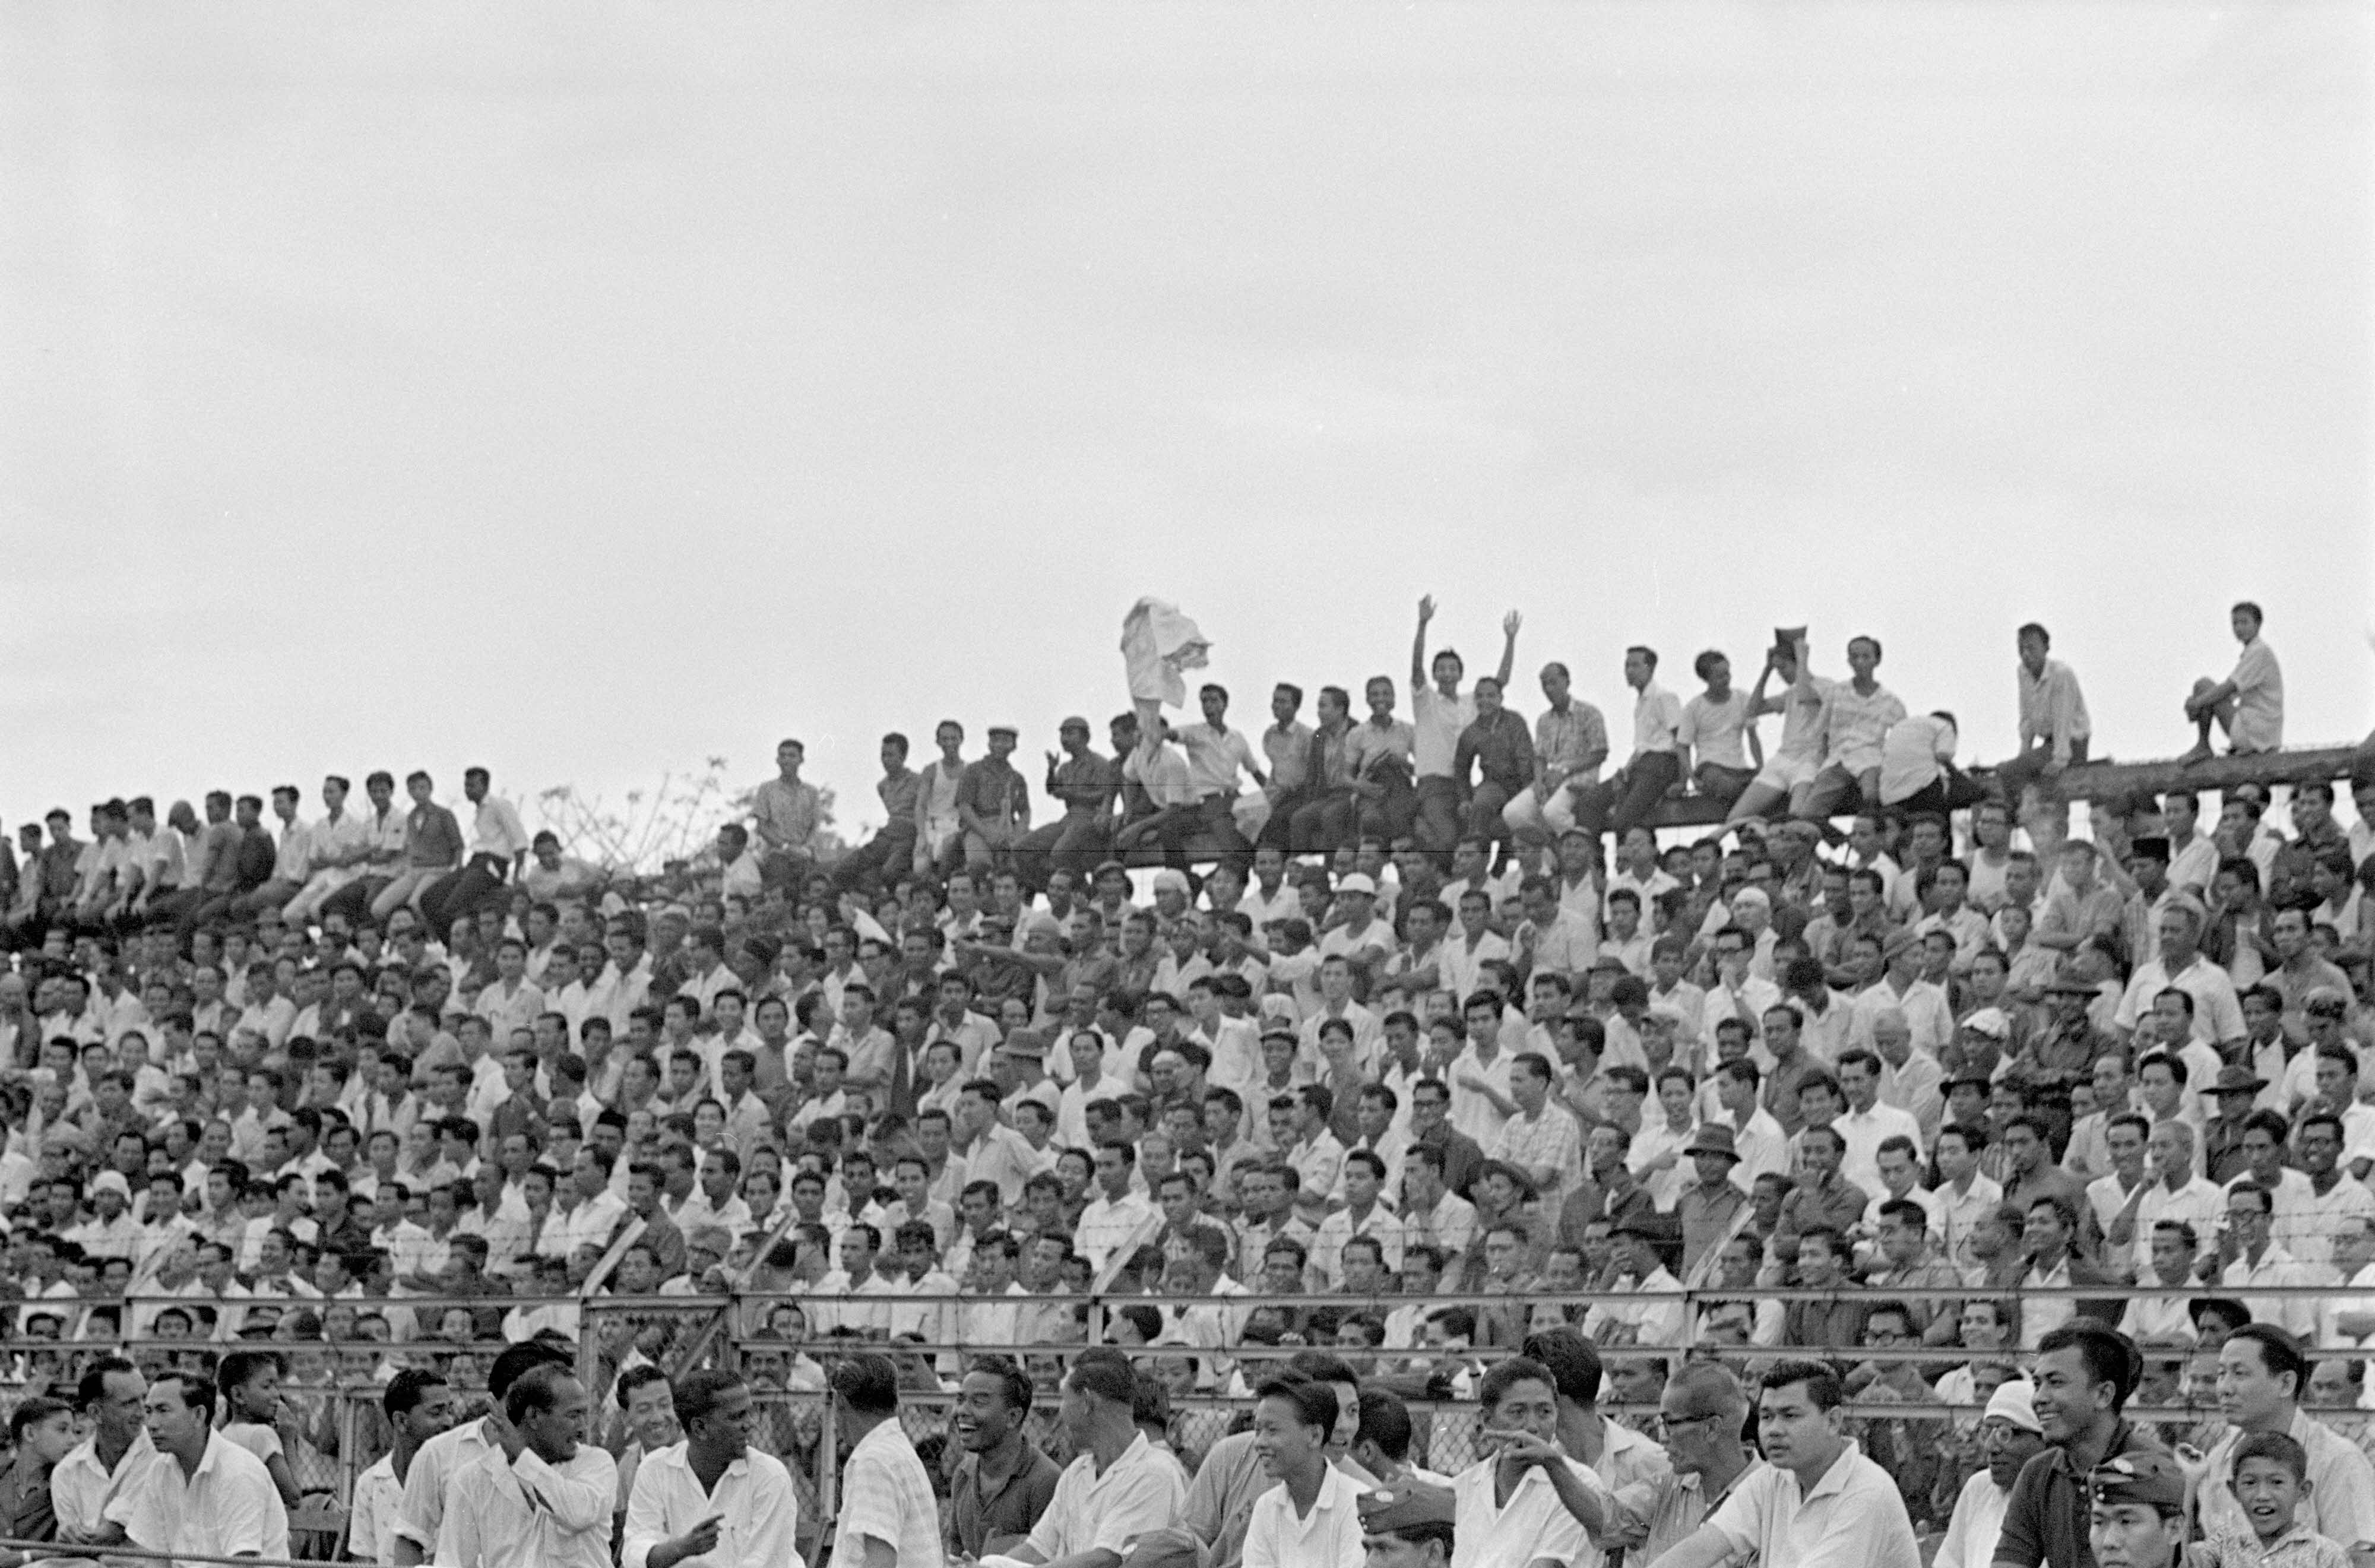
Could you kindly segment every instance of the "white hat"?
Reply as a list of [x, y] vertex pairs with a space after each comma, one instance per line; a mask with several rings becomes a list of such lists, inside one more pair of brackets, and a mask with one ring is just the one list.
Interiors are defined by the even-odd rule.
[[2026, 1379], [2015, 1379], [2003, 1384], [1991, 1397], [1985, 1409], [1983, 1419], [2001, 1417], [2025, 1431], [2042, 1435], [2041, 1422], [2034, 1411], [2035, 1386]]
[[1339, 894], [1356, 893], [1374, 897], [1377, 890], [1374, 879], [1365, 874], [1355, 872], [1341, 878], [1337, 885], [1336, 890]]
[[2003, 1010], [1993, 1008], [1978, 1009], [1963, 1020], [1961, 1028], [1984, 1034], [1992, 1039], [2002, 1041], [2008, 1039], [2011, 1033], [2011, 1021]]
[[126, 1177], [121, 1173], [111, 1169], [100, 1172], [91, 1179], [90, 1189], [93, 1196], [103, 1191], [112, 1191], [128, 1201], [131, 1197], [131, 1190]]
[[1164, 867], [1155, 873], [1152, 884], [1154, 890], [1160, 891], [1168, 889], [1185, 893], [1190, 890], [1190, 884], [1186, 874], [1175, 867]]

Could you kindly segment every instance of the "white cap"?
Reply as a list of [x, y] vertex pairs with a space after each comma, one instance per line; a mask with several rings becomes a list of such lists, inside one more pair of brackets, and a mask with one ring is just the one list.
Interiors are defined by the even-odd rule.
[[1377, 890], [1374, 879], [1365, 874], [1354, 872], [1341, 878], [1335, 889], [1338, 893], [1357, 893], [1374, 897]]
[[2015, 1379], [2003, 1384], [1991, 1397], [1985, 1409], [1983, 1419], [2001, 1417], [2025, 1431], [2042, 1435], [2041, 1422], [2034, 1410], [2035, 1385], [2024, 1379]]

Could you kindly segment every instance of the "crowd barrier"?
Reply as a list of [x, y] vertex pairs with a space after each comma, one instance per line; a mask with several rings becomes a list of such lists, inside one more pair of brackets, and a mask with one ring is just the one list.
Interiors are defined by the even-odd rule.
[[[1055, 1415], [1063, 1357], [1087, 1344], [1105, 1344], [1117, 1307], [1363, 1310], [1382, 1316], [1413, 1303], [1408, 1296], [1251, 1292], [1225, 1298], [1108, 1294], [1080, 1299], [1086, 1315], [1077, 1339], [999, 1345], [971, 1338], [888, 1342], [816, 1337], [796, 1347], [763, 1331], [767, 1313], [777, 1304], [981, 1307], [987, 1298], [962, 1293], [849, 1297], [800, 1291], [743, 1289], [706, 1296], [426, 1297], [353, 1301], [360, 1308], [433, 1315], [454, 1305], [486, 1313], [520, 1307], [575, 1312], [578, 1368], [591, 1388], [608, 1391], [631, 1347], [674, 1377], [702, 1366], [735, 1369], [752, 1378], [758, 1410], [754, 1441], [783, 1457], [795, 1475], [807, 1536], [836, 1514], [841, 1421], [826, 1390], [776, 1381], [798, 1369], [795, 1350], [827, 1363], [833, 1354], [862, 1347], [889, 1352], [903, 1367], [903, 1425], [929, 1463], [944, 1456], [953, 1396], [931, 1371], [990, 1350], [1011, 1355], [1034, 1376], [1034, 1437], [1061, 1453]], [[482, 1397], [484, 1371], [502, 1342], [415, 1339], [392, 1343], [268, 1341], [291, 1361], [283, 1394], [299, 1441], [287, 1444], [300, 1490], [346, 1503], [357, 1475], [387, 1451], [391, 1439], [378, 1402], [384, 1385], [369, 1373], [382, 1359], [444, 1369], [466, 1397]], [[1902, 1289], [1687, 1288], [1667, 1295], [1684, 1308], [1681, 1343], [1603, 1346], [1612, 1373], [1640, 1362], [1712, 1353], [1745, 1372], [1786, 1355], [1815, 1354], [1845, 1363], [1920, 1363], [1933, 1369], [1979, 1359], [2017, 1362], [2019, 1349], [1863, 1345], [1828, 1352], [1694, 1343], [1697, 1308], [1708, 1303], [1957, 1302], [1976, 1298], [2107, 1302], [2168, 1296], [2166, 1289], [2131, 1286], [1982, 1289], [1941, 1286]], [[123, 1352], [144, 1363], [205, 1368], [204, 1357], [256, 1342], [161, 1338], [66, 1340], [0, 1339], [1, 1384], [18, 1395], [43, 1383], [66, 1388], [90, 1357]], [[1402, 1364], [1414, 1356], [1443, 1361], [1441, 1352], [1400, 1349], [1340, 1351], [1362, 1372], [1405, 1390], [1416, 1433], [1413, 1462], [1449, 1473], [1479, 1458], [1480, 1415], [1472, 1402], [1438, 1397]], [[1638, 1291], [1567, 1292], [1539, 1290], [1430, 1296], [1426, 1305], [1525, 1315], [1543, 1306], [1577, 1324], [1592, 1304], [1641, 1303]], [[1925, 1448], [1976, 1426], [1976, 1405], [1852, 1397], [1846, 1409], [1851, 1421], [1908, 1423]], [[1250, 1401], [1214, 1388], [1173, 1398], [1174, 1437], [1190, 1463], [1226, 1432]], [[1243, 1367], [1249, 1385], [1260, 1363], [1292, 1357], [1303, 1346], [1236, 1344], [1208, 1351], [1162, 1344], [1118, 1347], [1142, 1360], [1208, 1354]], [[2215, 1396], [2198, 1384], [2184, 1403], [2138, 1405], [2135, 1418], [2182, 1430], [2215, 1418]], [[2213, 1286], [2182, 1293], [2330, 1301], [2338, 1287], [2292, 1286], [2234, 1291]], [[1653, 1431], [1655, 1405], [1622, 1399], [1613, 1380], [1603, 1409], [1614, 1418]], [[1472, 1374], [1516, 1350], [1510, 1343], [1464, 1349], [1450, 1358]], [[607, 1397], [597, 1404], [597, 1440], [621, 1441], [623, 1417]], [[120, 1305], [193, 1304], [193, 1297], [134, 1297]], [[2310, 1349], [2311, 1357], [2360, 1357], [2356, 1348]], [[2166, 1346], [2155, 1361], [2183, 1361], [2189, 1350]], [[1043, 1305], [1046, 1296], [998, 1299]]]

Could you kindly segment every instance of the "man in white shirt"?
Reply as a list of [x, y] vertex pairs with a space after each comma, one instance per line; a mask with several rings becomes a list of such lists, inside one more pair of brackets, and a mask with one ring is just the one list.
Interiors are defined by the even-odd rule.
[[1824, 1363], [1794, 1360], [1769, 1369], [1759, 1397], [1758, 1435], [1769, 1466], [1744, 1478], [1693, 1534], [1664, 1553], [1651, 1568], [1709, 1568], [1754, 1553], [1757, 1562], [1777, 1565], [1812, 1562], [1854, 1564], [1859, 1568], [1918, 1568], [1920, 1559], [1905, 1505], [1893, 1480], [1841, 1432], [1843, 1393], [1837, 1373]]
[[1024, 1565], [1094, 1561], [1103, 1552], [1117, 1560], [1133, 1540], [1180, 1526], [1185, 1516], [1188, 1485], [1185, 1470], [1169, 1454], [1153, 1448], [1134, 1421], [1136, 1373], [1120, 1351], [1095, 1347], [1080, 1353], [1064, 1382], [1061, 1421], [1077, 1456], [1063, 1470], [1052, 1499], [1025, 1542], [1009, 1555]]
[[683, 1442], [647, 1456], [636, 1470], [624, 1524], [621, 1568], [798, 1568], [798, 1502], [788, 1472], [781, 1460], [750, 1444], [754, 1408], [750, 1390], [737, 1373], [701, 1368], [678, 1380], [673, 1390], [674, 1410], [686, 1436]]
[[[1412, 760], [1415, 773], [1416, 818], [1412, 829], [1421, 849], [1438, 854], [1449, 848], [1459, 834], [1461, 790], [1453, 776], [1459, 737], [1478, 716], [1474, 701], [1458, 690], [1464, 673], [1464, 660], [1449, 647], [1438, 650], [1430, 663], [1426, 654], [1427, 630], [1436, 609], [1431, 595], [1419, 602], [1411, 672], [1413, 707]], [[1514, 609], [1504, 618], [1505, 646], [1495, 677], [1505, 691], [1513, 671], [1515, 642], [1522, 619]]]
[[514, 806], [490, 794], [490, 776], [484, 767], [471, 767], [464, 774], [464, 795], [475, 808], [467, 857], [460, 869], [435, 880], [420, 891], [419, 906], [432, 936], [443, 939], [455, 919], [474, 912], [496, 894], [526, 862], [533, 843]]
[[1360, 1484], [1330, 1462], [1327, 1450], [1339, 1415], [1337, 1393], [1326, 1383], [1279, 1379], [1264, 1383], [1258, 1391], [1253, 1427], [1267, 1473], [1278, 1483], [1255, 1498], [1242, 1540], [1243, 1568], [1361, 1568], [1365, 1564]]
[[1824, 820], [1860, 799], [1868, 807], [1877, 804], [1885, 738], [1889, 727], [1907, 715], [1903, 702], [1879, 684], [1873, 675], [1883, 656], [1879, 640], [1859, 635], [1847, 644], [1851, 678], [1830, 688], [1822, 714], [1823, 750], [1827, 760], [1792, 814], [1810, 820]]
[[1876, 1054], [1860, 1047], [1847, 1051], [1837, 1062], [1839, 1086], [1849, 1102], [1849, 1110], [1831, 1123], [1846, 1145], [1840, 1174], [1847, 1182], [1870, 1193], [1882, 1190], [1877, 1151], [1891, 1136], [1910, 1138], [1919, 1156], [1925, 1145], [1919, 1123], [1912, 1113], [1880, 1102], [1882, 1064]]
[[222, 1557], [253, 1556], [287, 1559], [290, 1554], [287, 1510], [265, 1462], [212, 1429], [217, 1392], [210, 1383], [184, 1372], [163, 1375], [146, 1391], [146, 1421], [157, 1456], [106, 1506], [105, 1518], [114, 1527], [100, 1544], [125, 1542], [146, 1550]]
[[618, 1490], [616, 1461], [604, 1449], [580, 1441], [591, 1406], [585, 1388], [568, 1369], [549, 1363], [527, 1370], [509, 1388], [503, 1399], [504, 1423], [493, 1446], [454, 1475], [448, 1486], [434, 1561], [443, 1568], [609, 1568], [610, 1534]]
[[849, 1447], [842, 1480], [841, 1504], [832, 1550], [833, 1563], [901, 1568], [940, 1568], [945, 1561], [938, 1503], [930, 1480], [898, 1419], [898, 1372], [890, 1358], [871, 1351], [837, 1358], [830, 1376], [845, 1425], [843, 1436]]
[[1647, 823], [1666, 796], [1684, 777], [1677, 742], [1684, 712], [1680, 701], [1654, 681], [1659, 654], [1650, 648], [1637, 645], [1625, 651], [1625, 680], [1637, 692], [1632, 749], [1625, 765], [1606, 782], [1577, 792], [1574, 813], [1577, 823], [1590, 831], [1614, 831], [1620, 835]]
[[1710, 649], [1698, 654], [1693, 668], [1706, 689], [1684, 703], [1676, 737], [1677, 753], [1698, 795], [1728, 806], [1741, 797], [1763, 764], [1762, 744], [1750, 724], [1749, 699], [1731, 686], [1731, 668], [1726, 654]]
[[2227, 680], [2197, 679], [2183, 708], [2198, 728], [2197, 744], [2179, 760], [2182, 764], [2204, 760], [2212, 756], [2211, 729], [2214, 720], [2227, 735], [2232, 751], [2238, 755], [2275, 750], [2282, 746], [2284, 709], [2282, 677], [2275, 654], [2261, 638], [2263, 617], [2259, 605], [2244, 600], [2230, 610], [2230, 631], [2242, 648], [2234, 670]]

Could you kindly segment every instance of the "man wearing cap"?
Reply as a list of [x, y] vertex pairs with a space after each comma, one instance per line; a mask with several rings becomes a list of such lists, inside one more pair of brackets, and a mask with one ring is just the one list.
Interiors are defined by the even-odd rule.
[[1334, 887], [1335, 907], [1343, 918], [1328, 928], [1319, 938], [1318, 951], [1323, 963], [1330, 958], [1342, 957], [1350, 965], [1353, 973], [1365, 978], [1379, 975], [1387, 960], [1395, 952], [1397, 943], [1391, 925], [1375, 916], [1378, 887], [1374, 878], [1364, 873], [1354, 872], [1342, 878]]
[[2034, 1386], [2022, 1378], [2002, 1384], [1988, 1402], [1979, 1430], [1986, 1464], [1967, 1480], [1956, 1503], [1932, 1568], [1990, 1568], [2015, 1482], [2027, 1461], [2046, 1446], [2034, 1405]]
[[1403, 1479], [1360, 1494], [1359, 1506], [1368, 1568], [1448, 1568], [1455, 1551], [1456, 1495], [1450, 1489], [1414, 1479]]
[[1025, 889], [1035, 891], [1045, 887], [1050, 869], [1061, 868], [1084, 878], [1105, 850], [1112, 801], [1118, 785], [1115, 764], [1090, 749], [1091, 731], [1086, 718], [1074, 716], [1063, 719], [1058, 735], [1064, 755], [1048, 753], [1045, 792], [1064, 808], [1058, 820], [1023, 834], [1014, 844], [1014, 865]]
[[1703, 1121], [1683, 1152], [1691, 1161], [1696, 1180], [1683, 1191], [1676, 1208], [1684, 1239], [1683, 1266], [1685, 1278], [1697, 1279], [1702, 1260], [1709, 1258], [1718, 1246], [1739, 1231], [1751, 1212], [1751, 1198], [1731, 1174], [1741, 1161], [1733, 1128], [1711, 1120]]
[[987, 755], [965, 767], [957, 783], [954, 804], [961, 827], [964, 863], [976, 870], [995, 865], [1011, 863], [1013, 852], [1030, 827], [1030, 807], [1027, 784], [1008, 760], [1017, 747], [1018, 732], [1012, 725], [996, 725], [987, 729]]
[[2088, 1516], [2086, 1543], [2091, 1559], [2102, 1568], [2170, 1568], [2181, 1562], [2187, 1535], [2185, 1509], [2186, 1480], [2179, 1463], [2165, 1454], [2150, 1452], [2117, 1456], [2094, 1470], [2088, 1478]]

